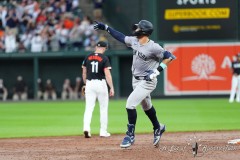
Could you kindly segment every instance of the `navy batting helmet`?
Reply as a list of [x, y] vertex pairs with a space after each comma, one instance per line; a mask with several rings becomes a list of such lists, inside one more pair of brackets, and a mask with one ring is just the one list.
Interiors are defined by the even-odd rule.
[[146, 20], [141, 20], [138, 24], [134, 24], [132, 28], [133, 31], [133, 35], [136, 36], [147, 35], [147, 36], [151, 35], [153, 31], [153, 27], [152, 23]]

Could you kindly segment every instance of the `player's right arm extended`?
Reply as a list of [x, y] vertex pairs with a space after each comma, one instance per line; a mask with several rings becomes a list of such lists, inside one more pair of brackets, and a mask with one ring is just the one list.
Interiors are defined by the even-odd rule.
[[106, 30], [112, 37], [121, 42], [125, 44], [125, 38], [126, 36], [122, 33], [114, 29], [103, 23], [95, 21], [97, 23], [94, 25], [94, 29], [96, 30], [100, 29], [102, 30]]

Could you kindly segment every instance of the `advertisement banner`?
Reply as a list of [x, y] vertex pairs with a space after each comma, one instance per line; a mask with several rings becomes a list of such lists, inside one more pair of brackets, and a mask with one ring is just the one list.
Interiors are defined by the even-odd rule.
[[237, 0], [175, 0], [159, 0], [159, 17], [158, 21], [159, 37], [160, 40], [166, 40], [170, 41], [175, 40], [205, 40], [228, 39], [237, 39], [238, 35], [238, 4]]
[[206, 94], [204, 95], [213, 94], [229, 94], [231, 87], [232, 72], [231, 67], [232, 61], [235, 60], [237, 53], [240, 53], [240, 43], [233, 42], [233, 43], [196, 43], [186, 44], [165, 44], [163, 47], [173, 53], [177, 58], [166, 70], [164, 73], [164, 91], [165, 95], [194, 95]]

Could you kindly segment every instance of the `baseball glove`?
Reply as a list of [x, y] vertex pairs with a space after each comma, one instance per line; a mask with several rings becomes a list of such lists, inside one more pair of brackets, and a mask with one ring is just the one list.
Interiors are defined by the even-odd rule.
[[85, 86], [86, 88], [85, 84], [83, 87], [82, 85], [81, 94], [84, 98], [85, 94]]

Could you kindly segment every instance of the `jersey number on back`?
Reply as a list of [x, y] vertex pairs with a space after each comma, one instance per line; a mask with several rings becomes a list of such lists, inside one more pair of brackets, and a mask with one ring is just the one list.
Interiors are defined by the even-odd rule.
[[92, 73], [98, 73], [98, 62], [97, 61], [95, 62], [94, 60], [92, 63], [91, 61], [92, 69]]

